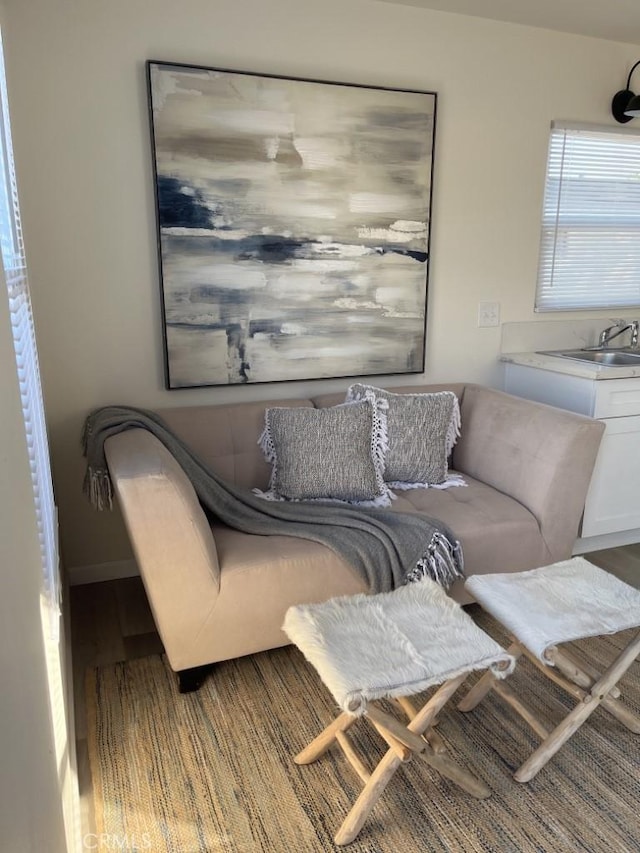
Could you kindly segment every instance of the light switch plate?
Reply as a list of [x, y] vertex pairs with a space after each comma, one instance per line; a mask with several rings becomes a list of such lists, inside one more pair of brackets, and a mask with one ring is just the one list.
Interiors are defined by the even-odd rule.
[[494, 327], [499, 325], [500, 321], [500, 303], [496, 302], [480, 302], [478, 308], [478, 327]]

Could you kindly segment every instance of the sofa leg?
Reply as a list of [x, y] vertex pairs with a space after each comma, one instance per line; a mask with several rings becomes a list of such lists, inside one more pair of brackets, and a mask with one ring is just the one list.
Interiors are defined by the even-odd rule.
[[183, 670], [177, 672], [179, 685], [179, 692], [182, 694], [193, 692], [200, 688], [209, 672], [213, 669], [213, 664], [209, 664]]

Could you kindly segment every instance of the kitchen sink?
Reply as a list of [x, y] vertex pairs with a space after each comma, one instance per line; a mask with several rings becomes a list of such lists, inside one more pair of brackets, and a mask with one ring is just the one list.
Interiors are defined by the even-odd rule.
[[621, 350], [603, 349], [588, 350], [578, 349], [564, 350], [540, 352], [539, 354], [548, 355], [607, 366], [623, 366], [636, 365], [640, 366], [640, 351], [634, 352]]

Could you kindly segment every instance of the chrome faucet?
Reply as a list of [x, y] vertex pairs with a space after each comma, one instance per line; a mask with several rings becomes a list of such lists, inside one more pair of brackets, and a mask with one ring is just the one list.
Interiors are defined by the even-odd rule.
[[630, 342], [630, 348], [638, 349], [639, 325], [639, 320], [634, 320], [625, 324], [625, 320], [617, 320], [614, 324], [604, 329], [599, 336], [599, 347], [607, 348], [611, 341], [627, 331], [631, 331]]

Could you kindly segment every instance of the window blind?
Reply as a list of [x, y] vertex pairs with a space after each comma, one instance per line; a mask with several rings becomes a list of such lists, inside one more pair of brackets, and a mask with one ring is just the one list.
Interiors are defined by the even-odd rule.
[[47, 601], [52, 635], [56, 636], [58, 628], [60, 590], [57, 541], [57, 516], [52, 483], [38, 359], [18, 199], [12, 146], [5, 73], [2, 58], [2, 42], [0, 38], [0, 249], [7, 288], [11, 322], [36, 513], [43, 571], [43, 590]]
[[640, 134], [626, 129], [595, 129], [554, 125], [551, 130], [543, 210], [538, 279], [535, 311], [552, 311], [640, 306]]

